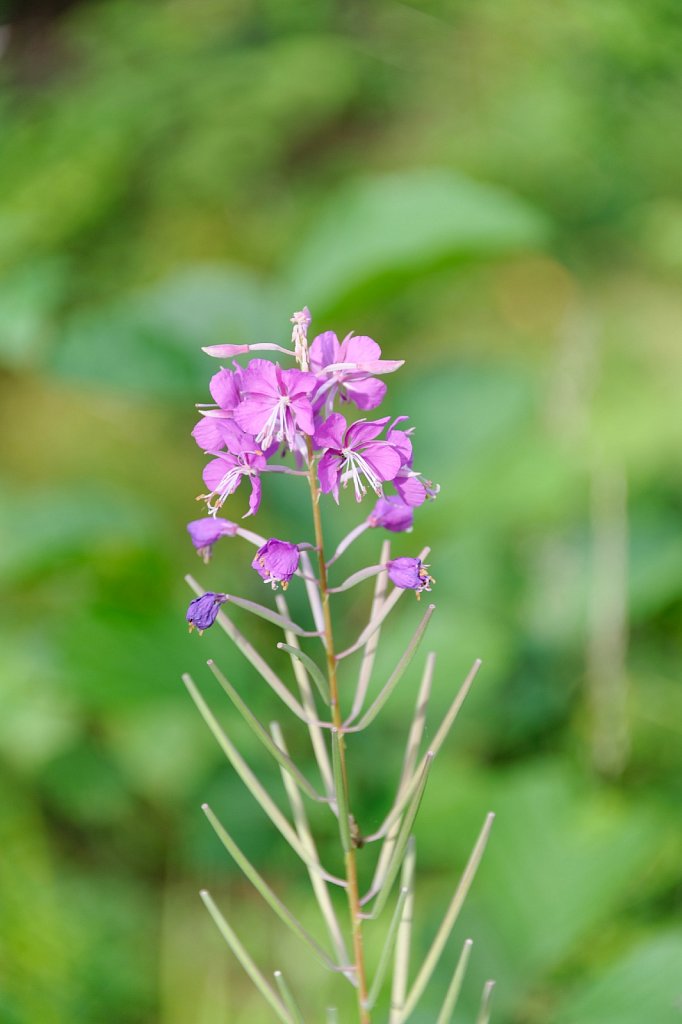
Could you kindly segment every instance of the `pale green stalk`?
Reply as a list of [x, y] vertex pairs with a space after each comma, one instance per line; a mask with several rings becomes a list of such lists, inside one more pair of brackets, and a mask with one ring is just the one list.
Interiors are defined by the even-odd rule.
[[269, 733], [213, 661], [209, 659], [208, 666], [236, 708], [259, 740], [268, 751], [292, 777], [306, 795], [316, 802], [328, 802], [328, 798], [318, 793], [290, 758], [284, 754], [272, 739]]
[[269, 794], [255, 776], [223, 731], [190, 677], [184, 674], [183, 680], [196, 706], [235, 770], [258, 803], [291, 847], [305, 863], [328, 881], [343, 887], [346, 885], [345, 881], [326, 872], [319, 864], [312, 861], [295, 832]]
[[[365, 646], [362, 657], [355, 694], [350, 714], [345, 723], [350, 724], [361, 711], [365, 700], [371, 679], [372, 671], [381, 633], [380, 626], [370, 637]], [[377, 615], [384, 601], [389, 577], [385, 569], [377, 576], [369, 618], [370, 622]], [[382, 543], [380, 558], [381, 563], [385, 565], [390, 558], [390, 541], [386, 540]]]
[[245, 876], [249, 880], [275, 913], [293, 933], [305, 942], [322, 964], [330, 970], [337, 970], [338, 966], [332, 961], [324, 950], [303, 925], [278, 897], [237, 845], [208, 804], [203, 804], [202, 809], [221, 842]]
[[356, 725], [346, 729], [347, 732], [358, 732], [363, 730], [372, 723], [387, 701], [404, 674], [418, 648], [422, 638], [435, 609], [435, 605], [431, 604], [428, 607], [406, 649], [382, 690]]
[[283, 1024], [298, 1024], [268, 983], [261, 972], [243, 946], [235, 933], [217, 907], [207, 890], [202, 890], [200, 895], [210, 914], [225, 940], [245, 971], [254, 983], [264, 998], [275, 1012]]
[[371, 913], [365, 916], [373, 919], [379, 916], [388, 898], [391, 888], [401, 866], [403, 857], [428, 779], [429, 771], [433, 757], [429, 751], [425, 765], [422, 770], [419, 784], [408, 806], [396, 837], [393, 851], [384, 871], [380, 876], [376, 875], [371, 888], [361, 901], [361, 906], [365, 905], [376, 896], [376, 902]]
[[276, 984], [283, 1002], [289, 1011], [295, 1024], [304, 1024], [302, 1014], [295, 1001], [292, 993], [281, 971], [277, 970], [274, 974]]
[[414, 907], [414, 879], [416, 860], [415, 840], [413, 835], [408, 843], [407, 849], [402, 868], [401, 885], [407, 892], [407, 897], [404, 903], [396, 941], [391, 996], [389, 1024], [398, 1024], [400, 1013], [404, 1004], [409, 977], [409, 968]]
[[430, 980], [453, 928], [470, 887], [483, 854], [494, 818], [494, 814], [490, 813], [487, 817], [441, 924], [417, 976], [411, 988], [405, 1005], [404, 1018], [407, 1019], [416, 1006]]
[[[318, 677], [323, 680], [323, 691], [321, 695], [326, 705], [329, 706], [328, 686], [316, 663], [301, 652], [298, 638], [286, 629], [284, 633], [286, 644], [281, 646], [289, 651], [293, 671], [297, 682], [303, 707], [309, 717], [308, 728], [312, 746], [325, 791], [331, 799], [333, 792], [333, 781], [329, 755], [321, 727], [317, 721], [317, 709], [310, 683], [311, 677], [319, 689]], [[276, 603], [279, 610], [288, 616], [288, 607], [284, 594], [277, 594]], [[305, 658], [310, 664], [311, 668], [307, 670]]]
[[447, 991], [445, 999], [437, 1020], [436, 1024], [450, 1024], [456, 1005], [468, 963], [471, 950], [473, 944], [471, 939], [466, 939], [464, 944]]
[[407, 888], [401, 887], [394, 912], [385, 940], [366, 1003], [367, 1009], [372, 1009], [379, 995], [385, 979], [388, 966], [393, 950], [398, 928], [402, 918], [403, 907], [409, 892]]
[[481, 1003], [478, 1015], [476, 1020], [476, 1024], [488, 1024], [490, 1017], [491, 1003], [495, 982], [489, 979], [484, 986]]
[[[314, 871], [308, 866], [309, 875], [315, 896], [341, 965], [341, 969], [351, 982], [355, 984], [353, 969], [349, 964], [349, 957], [335, 911], [325, 882], [318, 871]], [[282, 779], [291, 807], [298, 836], [310, 859], [319, 866], [319, 859], [316, 846], [308, 822], [300, 792], [286, 772], [282, 771]], [[272, 722], [271, 727], [272, 736], [284, 753], [288, 753], [279, 724]]]

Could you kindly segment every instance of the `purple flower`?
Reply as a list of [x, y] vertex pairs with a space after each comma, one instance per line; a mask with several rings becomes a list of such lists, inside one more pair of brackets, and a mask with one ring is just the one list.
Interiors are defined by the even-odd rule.
[[200, 634], [214, 623], [221, 606], [228, 599], [226, 594], [208, 592], [190, 602], [186, 615], [186, 619], [189, 624], [190, 633], [195, 627]]
[[375, 379], [372, 374], [393, 372], [403, 365], [403, 360], [381, 360], [381, 350], [378, 344], [367, 336], [354, 336], [350, 333], [340, 344], [334, 332], [328, 331], [315, 337], [310, 348], [310, 359], [311, 369], [323, 381], [315, 396], [316, 407], [320, 409], [324, 401], [327, 413], [331, 412], [336, 394], [343, 400], [354, 402], [360, 410], [369, 410], [377, 407], [384, 398], [386, 386], [383, 382]]
[[299, 560], [299, 551], [296, 545], [275, 538], [267, 539], [265, 544], [259, 548], [251, 565], [265, 582], [271, 583], [273, 590], [277, 589], [277, 584], [281, 583], [283, 591], [287, 589], [290, 580], [298, 568]]
[[205, 563], [209, 562], [212, 552], [212, 546], [223, 536], [235, 536], [238, 529], [237, 525], [225, 519], [210, 516], [189, 522], [187, 527], [191, 540], [199, 555]]
[[396, 447], [400, 454], [402, 464], [392, 483], [404, 503], [413, 507], [423, 504], [427, 497], [434, 497], [438, 493], [439, 487], [435, 487], [412, 468], [413, 456], [412, 442], [409, 436], [412, 432], [412, 428], [406, 431], [395, 429], [397, 423], [404, 421], [408, 417], [398, 417], [387, 431], [387, 441]]
[[418, 598], [423, 591], [429, 592], [431, 588], [430, 584], [435, 582], [434, 578], [430, 576], [427, 570], [428, 566], [424, 565], [419, 558], [402, 557], [388, 561], [386, 565], [389, 577], [396, 587], [403, 589], [414, 589], [417, 593]]
[[401, 458], [395, 447], [385, 441], [375, 440], [388, 421], [388, 417], [373, 421], [360, 420], [348, 427], [345, 417], [337, 413], [332, 413], [316, 432], [314, 442], [316, 447], [325, 449], [318, 466], [319, 487], [323, 493], [332, 493], [337, 504], [339, 500], [339, 482], [346, 486], [349, 480], [353, 481], [356, 500], [360, 501], [367, 492], [365, 481], [378, 496], [383, 496], [382, 483], [393, 479], [401, 467]]
[[235, 372], [222, 368], [211, 379], [209, 386], [211, 394], [216, 404], [212, 406], [201, 407], [202, 418], [194, 427], [192, 434], [200, 448], [205, 451], [216, 451], [224, 447], [226, 443], [222, 427], [225, 420], [231, 420], [240, 401], [240, 384], [241, 368]]
[[233, 421], [223, 421], [222, 429], [229, 448], [229, 452], [216, 452], [216, 457], [204, 467], [203, 479], [210, 492], [202, 496], [207, 502], [207, 509], [213, 516], [219, 511], [228, 496], [234, 493], [244, 477], [249, 477], [251, 484], [251, 495], [249, 501], [249, 511], [246, 516], [255, 514], [260, 506], [261, 494], [261, 484], [259, 473], [267, 468], [266, 458], [252, 437], [240, 429]]
[[402, 532], [412, 530], [414, 514], [412, 506], [403, 502], [399, 496], [392, 495], [385, 497], [379, 498], [373, 510], [368, 518], [368, 522], [371, 527], [382, 527], [392, 532]]
[[314, 375], [296, 369], [282, 370], [279, 365], [260, 359], [253, 359], [243, 373], [242, 386], [243, 400], [235, 412], [235, 420], [240, 427], [253, 436], [262, 447], [267, 449], [275, 442], [280, 443], [285, 442], [290, 449], [294, 450], [297, 430], [309, 435], [314, 433], [313, 410], [309, 396], [318, 384]]

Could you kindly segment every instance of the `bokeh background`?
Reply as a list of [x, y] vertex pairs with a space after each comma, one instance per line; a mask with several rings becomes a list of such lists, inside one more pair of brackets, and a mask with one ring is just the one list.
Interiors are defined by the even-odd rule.
[[[188, 435], [214, 366], [199, 346], [222, 341], [286, 340], [291, 312], [307, 302], [318, 327], [369, 334], [406, 367], [390, 380], [390, 411], [412, 413], [420, 466], [443, 491], [394, 550], [407, 555], [430, 543], [438, 606], [430, 636], [439, 661], [432, 711], [438, 716], [476, 655], [485, 659], [476, 688], [434, 770], [418, 833], [417, 943], [425, 950], [486, 810], [496, 809], [498, 823], [468, 906], [415, 1023], [432, 1024], [462, 939], [476, 939], [459, 1021], [472, 1021], [482, 980], [497, 977], [494, 1019], [500, 1024], [664, 1024], [682, 1020], [680, 888], [682, 537], [680, 370], [682, 12], [676, 0], [478, 0], [252, 0], [28, 0], [0, 5], [0, 475], [0, 568], [0, 1019], [3, 1024], [263, 1024], [271, 1019], [211, 924], [196, 894], [208, 884], [264, 967], [285, 969], [312, 1020], [336, 994], [335, 981], [314, 971], [235, 872], [198, 808], [210, 798], [251, 856], [312, 928], [322, 931], [301, 873], [224, 760], [182, 689], [180, 672], [190, 670], [263, 778], [277, 786], [276, 775], [230, 712], [204, 664], [214, 656], [266, 719], [280, 712], [225, 637], [186, 635], [184, 573], [194, 571], [207, 586], [262, 597], [244, 545], [227, 541], [205, 570], [189, 545], [184, 524], [196, 515], [202, 457]], [[369, 828], [387, 808], [417, 679], [415, 667], [377, 726], [352, 747], [359, 818]], [[259, 532], [299, 536], [306, 513], [302, 498], [268, 480]], [[406, 599], [384, 641], [383, 668], [417, 615]], [[332, 533], [355, 523], [359, 513], [350, 499]], [[274, 644], [274, 632], [240, 619], [262, 645]], [[305, 764], [309, 752], [287, 722], [289, 739]], [[333, 863], [334, 835], [323, 831], [322, 847]], [[343, 628], [354, 632], [360, 611], [350, 607]], [[362, 549], [372, 560], [375, 532]]]

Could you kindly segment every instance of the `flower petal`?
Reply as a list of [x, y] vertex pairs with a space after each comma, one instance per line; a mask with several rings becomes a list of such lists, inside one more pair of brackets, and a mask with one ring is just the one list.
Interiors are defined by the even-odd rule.
[[346, 433], [347, 423], [345, 417], [338, 413], [333, 413], [315, 430], [314, 441], [316, 448], [331, 448], [340, 450], [344, 445], [344, 438]]
[[360, 420], [352, 424], [348, 429], [345, 439], [345, 446], [352, 448], [357, 448], [365, 444], [374, 440], [381, 432], [390, 419], [388, 416], [377, 420], [372, 421]]
[[334, 360], [330, 360], [330, 362], [348, 362], [353, 363], [380, 360], [381, 354], [381, 348], [373, 339], [367, 336], [353, 336], [352, 334], [347, 336], [341, 344], [338, 359]]
[[331, 331], [327, 331], [315, 337], [309, 349], [310, 363], [314, 371], [319, 372], [327, 365], [339, 361], [339, 344], [338, 339], [335, 333]]
[[362, 456], [382, 481], [387, 482], [393, 480], [401, 467], [401, 461], [398, 452], [390, 445], [385, 442], [372, 442], [363, 449]]
[[320, 460], [317, 468], [320, 490], [324, 493], [332, 493], [337, 503], [339, 500], [339, 483], [342, 461], [342, 457], [331, 450], [327, 450]]
[[378, 407], [385, 397], [387, 387], [384, 382], [374, 378], [368, 378], [361, 381], [345, 381], [343, 387], [343, 397], [352, 402], [361, 410], [369, 410]]

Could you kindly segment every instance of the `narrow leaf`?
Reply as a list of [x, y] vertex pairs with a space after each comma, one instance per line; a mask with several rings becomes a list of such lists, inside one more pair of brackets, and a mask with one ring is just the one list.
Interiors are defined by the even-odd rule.
[[200, 896], [223, 937], [242, 966], [260, 992], [284, 1024], [298, 1024], [268, 983], [263, 975], [243, 946], [207, 891], [202, 889]]
[[332, 738], [332, 764], [338, 814], [339, 828], [342, 847], [346, 855], [351, 849], [351, 841], [348, 808], [345, 786], [341, 765], [341, 752], [340, 748], [341, 738], [337, 729], [333, 729], [331, 734]]
[[435, 656], [432, 652], [428, 655], [417, 698], [413, 718], [407, 740], [401, 775], [393, 805], [383, 823], [377, 831], [365, 837], [365, 842], [370, 843], [386, 836], [404, 808], [416, 785], [419, 775], [415, 768], [423, 734], [435, 663]]
[[328, 683], [325, 677], [319, 667], [310, 656], [297, 647], [281, 642], [277, 644], [278, 649], [286, 651], [304, 665], [310, 677], [315, 683], [318, 690], [325, 704], [329, 707], [330, 701]]
[[277, 915], [291, 931], [305, 942], [324, 966], [335, 971], [337, 967], [324, 950], [302, 924], [277, 896], [240, 849], [214, 813], [208, 804], [203, 804], [202, 809], [221, 842], [243, 873]]
[[370, 1009], [374, 1006], [379, 995], [385, 979], [387, 969], [393, 950], [397, 932], [402, 916], [403, 909], [408, 893], [408, 889], [403, 887], [400, 891], [392, 919], [386, 937], [374, 978], [365, 1003], [365, 1008]]
[[324, 618], [321, 601], [318, 583], [313, 572], [312, 566], [307, 551], [300, 551], [300, 559], [306, 591], [308, 598], [315, 625], [324, 643]]
[[441, 924], [409, 994], [406, 1002], [404, 1015], [407, 1019], [418, 1003], [436, 967], [471, 885], [485, 848], [495, 815], [490, 812], [487, 817]]
[[293, 633], [298, 636], [305, 637], [319, 637], [319, 631], [307, 631], [289, 619], [262, 605], [252, 601], [231, 595], [228, 595], [228, 602], [250, 612], [255, 615]]
[[302, 1014], [295, 1001], [288, 985], [285, 980], [281, 971], [277, 970], [274, 974], [275, 981], [281, 997], [284, 1004], [287, 1008], [296, 1024], [304, 1024]]
[[[309, 873], [314, 893], [327, 927], [338, 958], [341, 964], [349, 966], [339, 968], [353, 985], [358, 986], [354, 967], [349, 965], [349, 958], [339, 923], [326, 885], [318, 870], [314, 871], [309, 868]], [[316, 846], [311, 832], [300, 792], [286, 773], [282, 772], [282, 778], [291, 807], [298, 835], [312, 862], [319, 866], [319, 859]], [[272, 722], [271, 731], [275, 741], [286, 754], [287, 752], [285, 741], [278, 723]]]
[[[249, 641], [243, 635], [222, 610], [218, 615], [216, 621], [233, 642], [278, 696], [301, 721], [308, 722], [308, 717], [304, 710], [288, 689]], [[195, 592], [200, 596], [205, 592], [191, 576], [187, 576], [186, 580]]]
[[237, 773], [261, 807], [281, 834], [306, 865], [322, 875], [326, 880], [345, 887], [345, 881], [329, 874], [322, 869], [318, 862], [312, 860], [293, 829], [278, 807], [243, 759], [221, 728], [215, 717], [199, 692], [190, 676], [184, 674], [183, 681], [200, 713]]
[[333, 555], [327, 562], [327, 570], [331, 567], [346, 550], [350, 547], [352, 543], [370, 527], [369, 521], [365, 520], [348, 533], [344, 539], [340, 542]]
[[465, 941], [448, 988], [443, 1005], [439, 1014], [436, 1024], [451, 1024], [452, 1016], [454, 1012], [468, 963], [473, 943], [470, 938]]
[[387, 900], [394, 881], [399, 871], [411, 832], [412, 827], [416, 818], [427, 781], [433, 755], [429, 752], [418, 786], [406, 810], [405, 815], [395, 840], [394, 848], [389, 862], [381, 877], [376, 876], [372, 886], [367, 894], [361, 901], [362, 907], [378, 894], [376, 902], [371, 914], [367, 916], [373, 919], [379, 916]]
[[380, 563], [379, 565], [369, 566], [362, 569], [351, 575], [341, 584], [335, 587], [329, 588], [329, 593], [340, 593], [351, 589], [358, 584], [372, 577], [377, 575], [385, 569]]
[[[350, 714], [346, 722], [351, 723], [361, 711], [369, 688], [373, 667], [381, 633], [380, 627], [369, 637], [363, 652], [356, 689]], [[388, 580], [388, 572], [384, 570], [377, 577], [370, 613], [370, 622], [377, 616], [385, 598]], [[382, 544], [380, 559], [383, 564], [387, 563], [390, 557], [390, 541], [386, 540]]]
[[416, 857], [414, 836], [408, 842], [406, 855], [403, 862], [401, 881], [401, 885], [407, 892], [398, 929], [395, 951], [389, 1024], [399, 1024], [400, 1016], [406, 995], [408, 983], [414, 901], [414, 880]]
[[208, 660], [208, 666], [232, 702], [259, 740], [268, 751], [292, 777], [307, 796], [318, 802], [328, 802], [328, 798], [318, 793], [290, 758], [283, 754], [279, 747], [273, 741], [268, 731], [255, 716], [248, 706], [212, 660]]
[[[317, 709], [308, 674], [302, 662], [290, 654], [293, 672], [296, 679], [303, 707], [309, 717], [308, 724], [308, 729], [314, 753], [318, 766], [325, 791], [330, 798], [333, 794], [333, 780], [329, 754], [325, 737], [321, 727], [317, 720]], [[300, 645], [297, 637], [285, 630], [286, 645], [294, 650], [300, 650]], [[284, 594], [279, 594], [276, 599], [278, 609], [288, 616], [288, 609]]]
[[366, 728], [376, 717], [383, 707], [405, 672], [418, 648], [436, 606], [432, 604], [427, 608], [421, 621], [411, 639], [404, 653], [384, 686], [357, 725], [344, 731], [359, 732]]
[[490, 1013], [492, 996], [495, 984], [494, 980], [488, 980], [485, 984], [483, 990], [481, 1003], [478, 1015], [476, 1020], [476, 1024], [488, 1024], [490, 1017]]
[[[359, 649], [363, 646], [374, 632], [379, 628], [395, 606], [400, 598], [406, 591], [396, 586], [393, 591], [383, 603], [381, 608], [375, 617], [371, 619], [355, 643], [345, 650], [337, 655], [338, 660], [345, 658]], [[428, 555], [430, 548], [426, 547], [419, 554], [419, 559], [423, 561]]]

